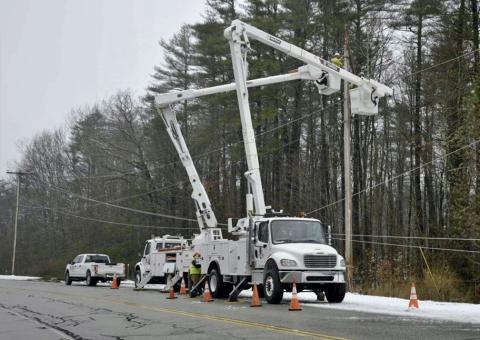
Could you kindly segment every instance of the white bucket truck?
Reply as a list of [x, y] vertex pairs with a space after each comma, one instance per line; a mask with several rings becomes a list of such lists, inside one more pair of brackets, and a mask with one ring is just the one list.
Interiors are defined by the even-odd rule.
[[[290, 217], [265, 205], [254, 133], [248, 99], [248, 88], [295, 80], [306, 80], [313, 81], [322, 95], [329, 95], [340, 90], [341, 78], [356, 86], [351, 92], [352, 113], [371, 115], [378, 112], [378, 98], [393, 94], [391, 89], [373, 80], [357, 76], [287, 42], [236, 19], [223, 34], [229, 40], [235, 79], [235, 83], [206, 88], [171, 92], [157, 95], [155, 99], [172, 141], [188, 174], [193, 189], [192, 198], [195, 204], [200, 233], [194, 237], [192, 244], [177, 251], [175, 264], [170, 266], [165, 262], [152, 263], [154, 257], [150, 254], [149, 264], [160, 271], [152, 277], [173, 276], [171, 284], [186, 276], [192, 252], [201, 253], [201, 273], [205, 274], [195, 290], [208, 280], [210, 289], [214, 297], [228, 297], [233, 301], [241, 290], [250, 288], [253, 283], [259, 284], [261, 292], [269, 303], [281, 303], [284, 291], [292, 290], [292, 282], [296, 283], [297, 289], [315, 291], [319, 297], [325, 295], [329, 302], [342, 302], [346, 291], [344, 258], [330, 245], [330, 228], [314, 218]], [[246, 217], [238, 219], [235, 224], [229, 219], [228, 232], [236, 236], [237, 240], [224, 239], [206, 192], [200, 180], [182, 134], [171, 104], [202, 96], [236, 90], [238, 100], [248, 169], [245, 174], [248, 184]], [[247, 54], [251, 50], [249, 39], [254, 39], [306, 63], [296, 71], [288, 74], [252, 80], [247, 80]], [[142, 273], [142, 261], [137, 286], [143, 286], [151, 274]], [[146, 242], [152, 244], [157, 241], [153, 239]], [[149, 256], [146, 248], [144, 259]]]

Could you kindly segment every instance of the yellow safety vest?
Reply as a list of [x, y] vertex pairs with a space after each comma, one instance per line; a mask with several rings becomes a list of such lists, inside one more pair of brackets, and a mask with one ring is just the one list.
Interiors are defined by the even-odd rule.
[[195, 267], [192, 263], [190, 263], [189, 268], [189, 273], [192, 274], [190, 275], [201, 274], [201, 268], [199, 268]]
[[334, 57], [331, 59], [331, 63], [341, 68], [343, 67], [343, 60], [337, 57]]

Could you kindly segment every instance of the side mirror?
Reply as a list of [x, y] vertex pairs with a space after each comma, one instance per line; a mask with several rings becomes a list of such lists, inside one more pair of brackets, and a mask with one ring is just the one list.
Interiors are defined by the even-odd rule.
[[67, 262], [69, 263], [68, 264], [72, 265], [72, 264], [76, 263], [72, 260], [71, 260]]
[[332, 227], [333, 226], [329, 225], [327, 227], [328, 232], [327, 230], [328, 236], [327, 234], [328, 238], [328, 245], [330, 245], [331, 247], [332, 243]]
[[268, 247], [267, 246], [267, 244], [265, 243], [261, 246], [264, 248]]

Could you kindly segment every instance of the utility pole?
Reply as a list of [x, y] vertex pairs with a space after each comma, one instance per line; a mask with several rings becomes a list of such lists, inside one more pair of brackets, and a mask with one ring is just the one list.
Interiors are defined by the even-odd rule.
[[16, 246], [17, 236], [17, 228], [18, 216], [19, 206], [20, 184], [20, 177], [23, 175], [28, 175], [32, 173], [18, 171], [16, 172], [8, 171], [5, 173], [9, 174], [18, 176], [17, 177], [17, 182], [16, 203], [16, 207], [14, 225], [14, 234], [13, 247], [12, 262], [11, 271], [11, 275], [14, 275], [15, 263]]
[[[347, 285], [349, 290], [353, 290], [353, 263], [352, 240], [352, 198], [351, 175], [351, 114], [349, 90], [349, 83], [344, 80], [344, 168], [345, 214], [344, 218], [345, 222], [345, 252], [347, 271]], [[348, 33], [346, 30], [344, 38], [344, 69], [350, 72], [348, 46]]]

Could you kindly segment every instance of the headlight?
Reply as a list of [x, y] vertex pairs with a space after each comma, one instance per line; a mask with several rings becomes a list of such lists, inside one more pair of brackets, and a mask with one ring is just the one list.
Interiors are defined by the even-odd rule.
[[340, 260], [340, 265], [341, 267], [345, 267], [346, 265], [345, 261], [342, 257]]
[[292, 267], [297, 266], [297, 262], [293, 260], [287, 259], [282, 259], [280, 262], [282, 266], [288, 267]]

